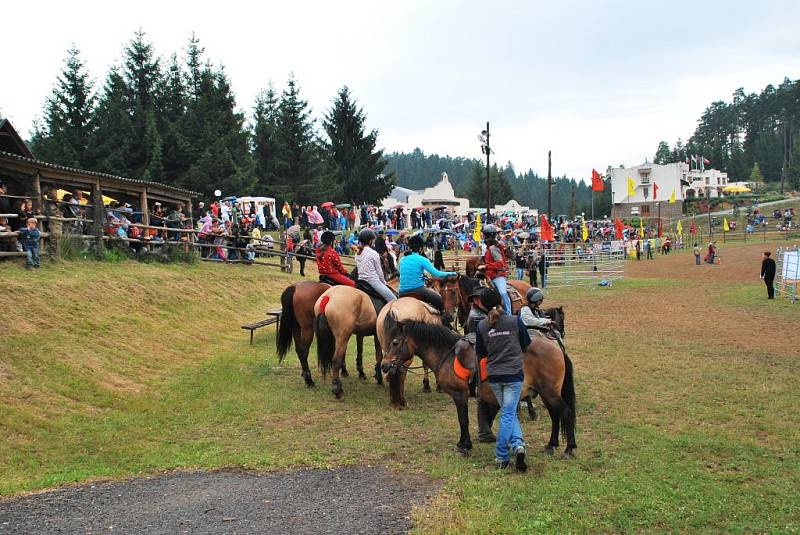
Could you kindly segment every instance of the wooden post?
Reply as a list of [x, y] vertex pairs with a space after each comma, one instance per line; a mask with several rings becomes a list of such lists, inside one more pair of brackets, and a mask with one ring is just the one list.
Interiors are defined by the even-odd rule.
[[[189, 228], [194, 229], [194, 226], [192, 210], [192, 199], [187, 197], [186, 206], [186, 210], [188, 218], [189, 224]], [[193, 250], [192, 244], [194, 243], [196, 234], [192, 233], [187, 233], [187, 252], [192, 252]]]
[[141, 220], [142, 224], [148, 225], [150, 224], [149, 215], [149, 207], [147, 194], [147, 190], [145, 187], [140, 194], [140, 209], [142, 214]]
[[37, 170], [34, 176], [33, 184], [34, 186], [34, 190], [33, 203], [34, 211], [42, 212], [43, 204], [42, 199], [42, 195], [40, 177], [40, 172]]
[[103, 230], [105, 218], [102, 191], [100, 185], [99, 178], [92, 183], [91, 195], [92, 193], [92, 211], [93, 215], [92, 230], [91, 234], [97, 237], [97, 250], [102, 252], [103, 246]]
[[282, 272], [288, 272], [288, 262], [286, 254], [286, 242], [287, 236], [286, 232], [282, 231], [278, 235], [279, 241], [279, 247], [282, 254], [280, 256], [280, 264]]

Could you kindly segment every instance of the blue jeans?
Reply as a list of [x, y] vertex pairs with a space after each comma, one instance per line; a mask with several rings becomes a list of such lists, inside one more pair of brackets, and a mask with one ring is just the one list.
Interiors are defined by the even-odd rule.
[[500, 421], [497, 435], [495, 453], [497, 460], [508, 461], [510, 456], [509, 451], [525, 445], [520, 424], [518, 419], [517, 412], [521, 392], [522, 382], [490, 382], [489, 384], [500, 406]]
[[507, 314], [512, 314], [512, 306], [510, 298], [508, 294], [507, 287], [507, 281], [506, 277], [497, 277], [491, 280], [500, 294], [503, 302], [503, 306]]
[[379, 294], [385, 299], [387, 303], [396, 300], [397, 298], [396, 296], [389, 287], [379, 282], [373, 282], [367, 281], [370, 286]]
[[26, 248], [26, 266], [40, 267], [39, 246], [30, 246]]
[[517, 274], [517, 278], [518, 280], [522, 280], [524, 276], [524, 268], [520, 267], [517, 267], [516, 270]]

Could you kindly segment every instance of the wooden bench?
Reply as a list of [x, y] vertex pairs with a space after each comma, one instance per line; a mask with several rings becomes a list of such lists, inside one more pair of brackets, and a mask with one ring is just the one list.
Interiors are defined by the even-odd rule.
[[242, 325], [240, 328], [250, 330], [250, 344], [253, 345], [254, 330], [270, 325], [276, 324], [276, 329], [280, 329], [280, 321], [282, 314], [282, 310], [278, 309], [279, 310], [267, 311], [267, 315], [272, 317], [253, 323]]

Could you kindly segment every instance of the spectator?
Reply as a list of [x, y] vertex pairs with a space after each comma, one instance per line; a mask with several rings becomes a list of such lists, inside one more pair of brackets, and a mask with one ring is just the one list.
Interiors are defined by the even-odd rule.
[[693, 246], [693, 253], [695, 257], [695, 261], [696, 265], [701, 265], [701, 251], [697, 243], [696, 242]]
[[0, 179], [0, 214], [11, 214], [11, 205], [9, 199], [6, 197], [7, 193], [7, 188], [4, 182]]
[[[12, 252], [15, 250], [13, 237], [4, 237], [0, 237], [0, 252]], [[0, 217], [0, 233], [8, 233], [12, 232], [11, 228], [6, 217]]]
[[764, 281], [767, 288], [768, 295], [768, 299], [774, 299], [774, 280], [776, 272], [776, 263], [771, 257], [771, 252], [765, 251], [763, 254], [761, 273], [760, 277]]
[[19, 240], [26, 254], [26, 269], [38, 269], [40, 265], [39, 249], [41, 234], [37, 226], [37, 220], [33, 217], [26, 219], [26, 227], [19, 230]]

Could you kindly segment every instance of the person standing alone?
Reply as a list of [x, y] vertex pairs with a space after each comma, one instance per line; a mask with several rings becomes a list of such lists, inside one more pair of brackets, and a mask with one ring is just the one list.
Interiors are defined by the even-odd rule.
[[774, 281], [776, 270], [776, 266], [775, 262], [771, 257], [771, 252], [768, 251], [763, 253], [763, 257], [761, 271], [761, 279], [763, 279], [766, 285], [768, 294], [768, 299], [774, 299]]

